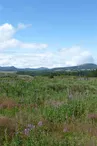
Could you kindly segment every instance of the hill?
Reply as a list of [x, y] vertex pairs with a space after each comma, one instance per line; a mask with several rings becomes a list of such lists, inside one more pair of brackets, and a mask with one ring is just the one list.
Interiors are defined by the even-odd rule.
[[96, 64], [88, 63], [86, 64], [78, 65], [78, 66], [64, 67], [58, 68], [54, 68], [51, 70], [58, 71], [62, 71], [66, 70], [70, 71], [77, 70], [90, 70], [97, 69], [97, 65]]
[[44, 67], [36, 68], [17, 68], [13, 66], [5, 67], [0, 67], [0, 71], [6, 71], [4, 72], [9, 71], [49, 71], [47, 70], [52, 71], [67, 71], [80, 70], [90, 70], [97, 69], [97, 65], [96, 64], [88, 63], [86, 64], [79, 65], [77, 66], [65, 67], [61, 67], [49, 69]]

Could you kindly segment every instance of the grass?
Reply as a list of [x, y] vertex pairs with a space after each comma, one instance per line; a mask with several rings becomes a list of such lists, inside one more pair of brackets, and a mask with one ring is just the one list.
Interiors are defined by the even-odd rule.
[[75, 77], [63, 77], [63, 76], [51, 78], [45, 77], [34, 77], [34, 78], [27, 76], [17, 76], [12, 75], [8, 76], [0, 76], [0, 146], [59, 146], [96, 146], [97, 144], [97, 87], [96, 89], [97, 83], [97, 79], [93, 78], [88, 80], [80, 80]]

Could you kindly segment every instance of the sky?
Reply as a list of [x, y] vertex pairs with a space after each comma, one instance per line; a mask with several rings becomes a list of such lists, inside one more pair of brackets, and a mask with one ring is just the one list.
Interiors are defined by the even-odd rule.
[[28, 68], [49, 67], [47, 68], [60, 67], [71, 66], [78, 65], [86, 63], [97, 63], [97, 0], [0, 0], [0, 66], [14, 66], [20, 68]]

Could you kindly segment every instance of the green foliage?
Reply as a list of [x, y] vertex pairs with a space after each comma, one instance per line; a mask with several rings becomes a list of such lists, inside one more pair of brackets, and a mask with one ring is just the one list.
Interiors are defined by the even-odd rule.
[[65, 121], [69, 119], [67, 118], [73, 118], [71, 117], [77, 118], [75, 119], [82, 117], [80, 116], [84, 115], [85, 111], [85, 106], [86, 106], [84, 102], [83, 101], [79, 101], [75, 100], [77, 101], [70, 101], [69, 103], [62, 105], [58, 107], [53, 107], [49, 106], [43, 109], [43, 113], [42, 113], [44, 117], [48, 120], [52, 122], [67, 122]]
[[[88, 119], [88, 114], [97, 113], [97, 78], [89, 78], [89, 80], [79, 80], [77, 76], [78, 76], [78, 72], [66, 73], [68, 72], [62, 72], [62, 76], [59, 72], [55, 73], [44, 72], [43, 76], [37, 73], [37, 76], [31, 77], [33, 75], [31, 71], [27, 77], [25, 74], [25, 72], [21, 72], [16, 75], [0, 76], [0, 134], [0, 144], [7, 146], [54, 146], [52, 145], [59, 146], [75, 146], [86, 145], [89, 141], [91, 139], [95, 141], [95, 146], [97, 141], [95, 137], [95, 131], [93, 131], [90, 133], [88, 128], [92, 127], [93, 130], [96, 130], [97, 122], [92, 123], [92, 119]], [[6, 121], [2, 122], [3, 117], [10, 118], [14, 123], [10, 124], [14, 126], [12, 138], [8, 139], [11, 133], [11, 129]], [[31, 129], [28, 135], [25, 135], [24, 132], [25, 128], [27, 131], [27, 127], [28, 123], [34, 125], [35, 127]], [[10, 102], [3, 105], [5, 99], [11, 99], [15, 101], [16, 105], [10, 107]], [[64, 130], [65, 126], [67, 126], [65, 132]], [[97, 73], [94, 70], [93, 73]], [[19, 75], [23, 73], [23, 76]], [[34, 70], [33, 73], [36, 73]], [[71, 98], [68, 97], [71, 96]], [[40, 127], [39, 125], [40, 122]]]
[[40, 70], [26, 71], [17, 71], [18, 76], [19, 75], [23, 75], [38, 76], [48, 76], [50, 78], [54, 78], [54, 76], [64, 76], [62, 75], [67, 76], [72, 76], [83, 77], [87, 77], [85, 78], [90, 77], [97, 77], [97, 69], [95, 70], [76, 70], [66, 71], [64, 70], [56, 71], [53, 69], [51, 70]]

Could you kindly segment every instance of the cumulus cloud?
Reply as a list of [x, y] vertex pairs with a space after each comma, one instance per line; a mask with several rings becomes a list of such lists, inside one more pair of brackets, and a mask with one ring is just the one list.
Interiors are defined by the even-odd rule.
[[21, 24], [23, 23], [18, 24], [17, 28], [16, 28], [10, 24], [6, 23], [2, 25], [0, 25], [0, 50], [8, 49], [13, 48], [19, 48], [34, 49], [43, 49], [47, 48], [48, 45], [46, 44], [30, 43], [23, 42], [14, 38], [15, 33], [19, 30], [22, 29], [23, 29], [30, 26], [31, 25], [27, 25]]
[[94, 59], [92, 55], [88, 50], [84, 49], [79, 46], [74, 46], [70, 48], [64, 48], [60, 49], [59, 54], [61, 57], [60, 63], [61, 62], [63, 64], [62, 62], [64, 62], [66, 66], [73, 66], [82, 64], [87, 63], [94, 63]]
[[0, 43], [6, 43], [6, 41], [11, 40], [9, 39], [13, 39], [12, 38], [15, 33], [15, 28], [10, 24], [7, 23], [0, 26]]
[[42, 67], [50, 67], [48, 68], [59, 67], [72, 66], [87, 63], [94, 63], [95, 61], [92, 55], [88, 50], [84, 49], [79, 46], [74, 46], [70, 48], [64, 48], [57, 50], [54, 52], [52, 51], [48, 52], [44, 49], [48, 47], [48, 45], [43, 43], [37, 44], [39, 43], [32, 43], [22, 42], [22, 41], [15, 38], [15, 34], [22, 29], [24, 29], [31, 26], [30, 24], [28, 25], [26, 25], [21, 23], [15, 28], [13, 25], [6, 23], [2, 25], [0, 25], [0, 49], [2, 53], [4, 51], [2, 50], [13, 48], [11, 49], [17, 48], [15, 49], [20, 49], [21, 48], [25, 50], [26, 49], [39, 49], [37, 50], [43, 49], [42, 53], [37, 52], [25, 54], [25, 53], [20, 54], [19, 50], [17, 54], [10, 54], [0, 53], [0, 66], [8, 66], [25, 67], [23, 68], [29, 67], [33, 68]]
[[87, 51], [84, 51], [82, 52], [78, 55], [73, 57], [72, 60], [72, 61], [75, 65], [79, 64], [78, 65], [86, 63], [94, 63], [94, 60], [91, 54]]

